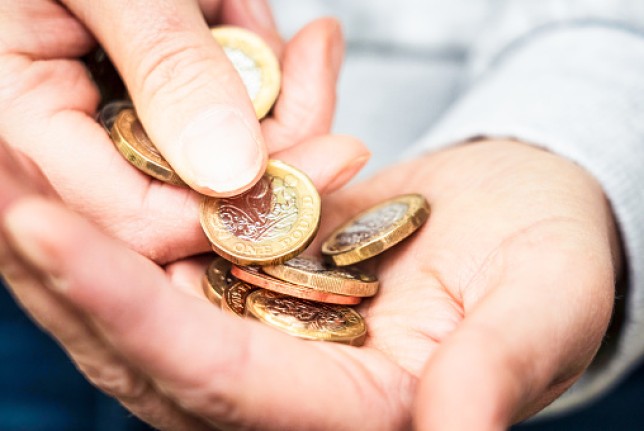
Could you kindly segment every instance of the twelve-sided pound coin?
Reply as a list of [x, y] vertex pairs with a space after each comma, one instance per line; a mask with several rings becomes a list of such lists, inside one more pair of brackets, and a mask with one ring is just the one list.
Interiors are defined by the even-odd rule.
[[300, 171], [280, 161], [270, 160], [265, 174], [256, 185], [243, 194], [228, 198], [219, 198], [205, 197], [201, 206], [200, 217], [201, 224], [215, 252], [238, 266], [279, 264], [301, 253], [312, 241], [319, 227], [320, 215], [320, 197], [311, 180]]
[[129, 108], [120, 111], [117, 115], [113, 123], [110, 134], [115, 145], [121, 154], [133, 165], [143, 172], [161, 181], [180, 186], [187, 186], [156, 148], [146, 133], [134, 110]]
[[325, 263], [320, 259], [310, 257], [298, 256], [281, 265], [267, 266], [263, 268], [265, 272], [279, 279], [295, 284], [306, 286], [321, 291], [335, 294], [362, 297], [374, 296], [377, 292], [379, 283], [376, 277], [366, 273], [355, 267], [334, 267]]
[[281, 74], [279, 62], [270, 47], [257, 35], [243, 28], [230, 26], [221, 26], [211, 28], [212, 35], [222, 48], [242, 79], [254, 107], [258, 119], [262, 119], [271, 109], [280, 91]]
[[233, 266], [230, 273], [237, 278], [258, 287], [298, 298], [327, 303], [345, 305], [356, 305], [361, 302], [361, 298], [324, 292], [305, 286], [298, 285], [281, 280], [267, 274], [262, 271], [261, 267], [253, 266], [247, 266], [243, 267]]
[[322, 246], [322, 253], [327, 256], [338, 266], [350, 265], [373, 257], [394, 246], [412, 234], [428, 219], [430, 212], [429, 204], [421, 194], [409, 194], [396, 197], [379, 204], [361, 213], [334, 231], [325, 241]]
[[279, 330], [300, 338], [311, 340], [338, 342], [358, 346], [363, 345], [366, 335], [366, 323], [360, 314], [351, 308], [343, 306], [319, 303], [292, 297], [267, 290], [260, 289], [249, 294], [246, 300], [246, 313]]

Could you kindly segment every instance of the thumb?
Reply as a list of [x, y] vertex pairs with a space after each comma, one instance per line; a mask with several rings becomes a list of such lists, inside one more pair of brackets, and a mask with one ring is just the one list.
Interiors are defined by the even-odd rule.
[[538, 255], [525, 252], [539, 244], [542, 248], [548, 233], [535, 231], [522, 240], [518, 240], [490, 262], [489, 268], [501, 268], [499, 277], [481, 273], [481, 281], [486, 284], [487, 296], [470, 308], [465, 300], [465, 318], [456, 331], [445, 339], [426, 365], [420, 380], [415, 415], [416, 429], [467, 430], [473, 429], [489, 431], [506, 429], [512, 423], [535, 414], [554, 400], [576, 381], [590, 363], [599, 346], [609, 320], [612, 307], [613, 272], [607, 263], [611, 259], [608, 254], [582, 239], [572, 248], [559, 237], [555, 246]]
[[263, 174], [267, 161], [267, 154], [254, 109], [242, 80], [212, 36], [196, 1], [170, 0], [162, 2], [149, 1], [101, 0], [90, 2], [79, 0], [66, 0], [66, 4], [90, 29], [105, 48], [121, 73], [136, 106], [138, 115], [153, 142], [181, 178], [190, 186], [201, 193], [214, 196], [236, 195], [252, 186]]

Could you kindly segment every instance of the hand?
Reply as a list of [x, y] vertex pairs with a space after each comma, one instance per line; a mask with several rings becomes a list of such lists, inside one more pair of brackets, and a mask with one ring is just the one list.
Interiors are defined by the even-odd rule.
[[[310, 175], [320, 191], [328, 192], [347, 182], [367, 160], [368, 152], [355, 138], [326, 136], [332, 121], [335, 99], [335, 85], [343, 52], [342, 37], [337, 21], [322, 18], [306, 27], [286, 45], [281, 42], [265, 0], [254, 0], [154, 1], [127, 1], [40, 0], [31, 2], [4, 2], [0, 9], [0, 135], [33, 158], [68, 205], [148, 257], [165, 262], [210, 249], [198, 223], [198, 194], [155, 181], [130, 166], [117, 152], [105, 133], [94, 120], [99, 94], [78, 57], [90, 51], [98, 39], [105, 48], [124, 78], [142, 121], [152, 139], [184, 180], [201, 193], [217, 195], [248, 187], [263, 170], [268, 155], [295, 165]], [[259, 33], [281, 56], [283, 71], [283, 89], [272, 114], [259, 125], [243, 84], [208, 31], [206, 22], [239, 25]], [[206, 138], [187, 142], [183, 131], [200, 129]], [[225, 124], [215, 124], [214, 118], [226, 118]]]
[[376, 297], [360, 305], [370, 331], [363, 348], [296, 340], [251, 321], [232, 318], [211, 306], [198, 291], [204, 262], [184, 261], [162, 269], [102, 233], [84, 220], [34, 190], [25, 191], [24, 173], [11, 173], [12, 165], [4, 162], [0, 211], [4, 236], [1, 265], [14, 294], [27, 310], [57, 338], [93, 383], [117, 397], [133, 412], [161, 429], [207, 429], [209, 425], [270, 429], [407, 429], [413, 424], [420, 429], [462, 430], [497, 430], [544, 407], [575, 381], [593, 358], [605, 331], [612, 309], [614, 279], [619, 270], [618, 246], [610, 209], [599, 186], [586, 172], [565, 160], [527, 145], [511, 142], [481, 142], [453, 148], [394, 167], [366, 182], [332, 195], [324, 203], [322, 236], [349, 216], [377, 202], [400, 193], [419, 192], [427, 196], [433, 208], [429, 221], [417, 234], [375, 261], [382, 288]]

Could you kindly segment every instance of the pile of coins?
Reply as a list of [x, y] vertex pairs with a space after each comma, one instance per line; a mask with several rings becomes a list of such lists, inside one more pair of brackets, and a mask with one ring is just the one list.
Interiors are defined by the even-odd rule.
[[[207, 298], [223, 310], [237, 316], [252, 317], [279, 330], [300, 338], [360, 345], [365, 341], [367, 329], [364, 319], [352, 306], [359, 304], [362, 299], [376, 295], [379, 287], [377, 278], [352, 265], [373, 257], [396, 245], [416, 231], [429, 218], [429, 205], [422, 195], [412, 194], [395, 197], [363, 212], [336, 229], [324, 242], [321, 251], [324, 258], [299, 256], [315, 238], [320, 222], [321, 201], [317, 190], [305, 174], [280, 161], [270, 160], [264, 175], [250, 190], [238, 196], [223, 198], [204, 197], [200, 212], [200, 223], [217, 256], [209, 266], [203, 279], [203, 289]], [[229, 27], [213, 28], [214, 35], [243, 79], [259, 119], [268, 113], [279, 92], [280, 71], [278, 63], [271, 51], [260, 38], [246, 30]], [[108, 131], [116, 147], [131, 164], [152, 177], [179, 186], [186, 186], [148, 138], [130, 103], [118, 102], [105, 106], [99, 115], [100, 121]]]

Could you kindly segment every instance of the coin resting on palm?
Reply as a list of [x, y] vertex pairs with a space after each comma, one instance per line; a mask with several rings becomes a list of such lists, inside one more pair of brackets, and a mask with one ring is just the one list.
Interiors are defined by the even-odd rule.
[[399, 196], [379, 204], [359, 214], [337, 229], [326, 239], [322, 246], [322, 253], [327, 256], [338, 266], [350, 265], [373, 257], [394, 246], [412, 234], [428, 219], [430, 211], [429, 205], [424, 197], [418, 194], [408, 194]]
[[219, 199], [210, 197], [204, 197], [200, 214], [201, 224], [214, 250], [220, 255], [238, 265], [264, 265], [281, 263], [301, 253], [312, 241], [318, 229], [320, 218], [320, 199], [316, 189], [308, 177], [296, 169], [282, 162], [270, 160], [265, 174], [255, 186], [248, 191], [236, 197]]
[[374, 296], [378, 290], [378, 281], [376, 277], [353, 267], [336, 267], [329, 265], [318, 258], [297, 256], [281, 265], [267, 266], [262, 269], [267, 273], [282, 280], [312, 288], [323, 292], [362, 297]]
[[241, 280], [258, 287], [298, 298], [327, 303], [345, 305], [356, 305], [361, 302], [361, 298], [352, 296], [341, 295], [324, 292], [305, 286], [287, 282], [276, 278], [264, 273], [260, 267], [254, 266], [247, 266], [243, 267], [233, 266], [231, 270], [232, 275]]
[[364, 343], [367, 329], [363, 318], [353, 309], [345, 306], [325, 304], [292, 297], [263, 289], [259, 289], [249, 294], [246, 300], [246, 313], [279, 330], [300, 338], [314, 340], [338, 342], [358, 346]]

